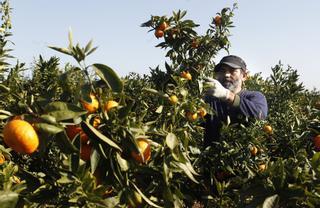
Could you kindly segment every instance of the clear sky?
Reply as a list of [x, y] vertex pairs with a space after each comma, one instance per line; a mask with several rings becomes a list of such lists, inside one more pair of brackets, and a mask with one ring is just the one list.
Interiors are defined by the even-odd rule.
[[[147, 28], [141, 28], [140, 24], [150, 19], [150, 15], [170, 15], [179, 9], [188, 11], [186, 18], [192, 20], [201, 25], [198, 29], [198, 34], [203, 34], [211, 20], [223, 7], [230, 7], [237, 1], [239, 9], [235, 10], [234, 22], [235, 28], [231, 29], [232, 36], [230, 53], [241, 56], [246, 62], [250, 71], [254, 73], [261, 72], [264, 77], [268, 76], [271, 72], [271, 67], [277, 64], [280, 60], [285, 66], [289, 65], [298, 70], [301, 80], [308, 89], [315, 87], [320, 90], [319, 74], [320, 56], [320, 29], [319, 25], [320, 15], [320, 1], [316, 0], [303, 1], [299, 0], [270, 0], [266, 1], [242, 0], [235, 1], [225, 0], [163, 0], [159, 1], [145, 0], [120, 0], [114, 1], [92, 0], [88, 1], [70, 0], [11, 0], [12, 13], [13, 33], [11, 40], [15, 43], [13, 55], [28, 65], [41, 54], [46, 58], [55, 55], [61, 58], [62, 63], [69, 62], [76, 64], [73, 60], [48, 48], [48, 45], [65, 47], [68, 43], [67, 33], [70, 26], [74, 35], [74, 42], [78, 42], [83, 45], [93, 38], [94, 46], [99, 46], [98, 50], [88, 57], [87, 63], [102, 63], [111, 67], [121, 76], [127, 75], [130, 71], [145, 74], [149, 74], [149, 67], [163, 66], [165, 51], [154, 47], [159, 42], [152, 33], [147, 33]], [[216, 62], [227, 53], [223, 52], [218, 55]]]

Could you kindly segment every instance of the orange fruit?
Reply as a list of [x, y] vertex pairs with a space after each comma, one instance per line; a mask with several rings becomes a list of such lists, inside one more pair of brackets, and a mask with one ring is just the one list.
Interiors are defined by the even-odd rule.
[[66, 133], [69, 139], [72, 140], [79, 134], [80, 134], [80, 138], [82, 143], [87, 143], [89, 139], [89, 138], [83, 131], [80, 126], [76, 125], [67, 125], [66, 128]]
[[217, 15], [214, 19], [214, 22], [216, 26], [220, 26], [222, 24], [222, 20], [221, 16]]
[[207, 112], [205, 108], [201, 107], [200, 109], [199, 107], [198, 114], [201, 118], [204, 118], [206, 116]]
[[74, 139], [76, 135], [80, 133], [82, 131], [81, 127], [80, 127], [76, 125], [67, 125], [66, 128], [66, 133], [69, 139], [72, 140]]
[[85, 161], [89, 161], [90, 159], [92, 148], [93, 147], [89, 144], [82, 144], [80, 151], [80, 158]]
[[320, 150], [320, 135], [318, 135], [313, 138], [313, 143], [316, 149], [316, 150]]
[[254, 147], [251, 147], [250, 152], [252, 156], [256, 156], [258, 152], [258, 148], [256, 146], [252, 146]]
[[101, 123], [101, 119], [99, 117], [95, 117], [93, 120], [93, 124], [92, 124], [94, 128], [98, 128], [98, 127]]
[[139, 151], [139, 153], [138, 153], [134, 151], [131, 152], [131, 157], [132, 155], [133, 159], [139, 163], [146, 163], [150, 160], [151, 156], [151, 148], [150, 144], [147, 140], [142, 138], [138, 138], [136, 141]]
[[157, 28], [157, 30], [165, 31], [168, 27], [168, 25], [165, 21], [161, 23]]
[[0, 165], [1, 165], [5, 162], [5, 158], [3, 154], [1, 152], [0, 155]]
[[104, 106], [104, 110], [107, 112], [109, 112], [111, 109], [116, 107], [119, 106], [119, 103], [113, 100], [110, 100], [106, 102]]
[[272, 130], [273, 131], [271, 126], [269, 125], [265, 125], [263, 129], [265, 133], [266, 132], [268, 134], [272, 134]]
[[196, 121], [198, 117], [198, 115], [199, 114], [195, 113], [188, 111], [187, 113], [186, 111], [186, 116], [189, 121], [192, 122]]
[[192, 80], [192, 75], [187, 71], [182, 71], [180, 75], [181, 77], [187, 80]]
[[155, 36], [158, 38], [160, 38], [164, 36], [164, 31], [162, 30], [156, 29], [155, 32]]
[[92, 113], [96, 112], [99, 107], [99, 102], [95, 96], [95, 95], [91, 93], [90, 95], [91, 101], [91, 103], [86, 102], [82, 100], [81, 103], [84, 109], [85, 109], [89, 112], [87, 113]]
[[173, 105], [178, 103], [178, 99], [176, 95], [171, 95], [169, 98], [170, 103]]
[[266, 169], [266, 164], [259, 164], [258, 169], [260, 172], [267, 170]]
[[80, 135], [80, 137], [81, 143], [85, 144], [86, 143], [89, 141], [89, 138], [87, 134], [85, 134], [83, 130], [81, 130]]
[[39, 145], [39, 139], [37, 134], [31, 124], [26, 121], [22, 120], [10, 120], [6, 125], [3, 130], [3, 132], [4, 142], [11, 148], [15, 151], [21, 153], [26, 154], [30, 154], [34, 152], [35, 152]]

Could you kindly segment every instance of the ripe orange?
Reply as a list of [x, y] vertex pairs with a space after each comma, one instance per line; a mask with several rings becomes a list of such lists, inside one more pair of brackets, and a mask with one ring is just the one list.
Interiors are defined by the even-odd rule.
[[66, 128], [66, 133], [68, 137], [70, 140], [74, 139], [74, 137], [82, 131], [81, 127], [80, 127], [76, 125], [67, 125]]
[[258, 169], [261, 173], [262, 172], [266, 170], [266, 164], [259, 164]]
[[3, 130], [4, 142], [11, 148], [15, 151], [21, 153], [26, 154], [30, 154], [34, 152], [38, 148], [39, 144], [39, 139], [37, 134], [31, 124], [26, 121], [22, 120], [10, 120], [6, 125]]
[[254, 147], [251, 147], [250, 152], [252, 156], [256, 156], [258, 152], [258, 148], [256, 146], [252, 146]]
[[80, 151], [80, 158], [85, 161], [89, 161], [90, 159], [92, 148], [93, 147], [89, 144], [82, 144]]
[[5, 158], [3, 154], [1, 152], [0, 155], [0, 165], [1, 165], [5, 162]]
[[136, 141], [139, 151], [139, 153], [138, 153], [134, 151], [131, 152], [131, 157], [132, 155], [133, 159], [139, 163], [146, 163], [150, 160], [151, 156], [151, 148], [150, 144], [146, 139], [142, 138], [138, 138]]
[[178, 103], [178, 99], [176, 95], [171, 95], [169, 98], [170, 103], [173, 105]]
[[271, 126], [269, 125], [265, 125], [263, 129], [267, 134], [272, 134], [272, 130], [273, 131]]
[[104, 106], [104, 110], [107, 112], [109, 112], [111, 109], [116, 107], [119, 106], [119, 103], [113, 100], [110, 100], [106, 102]]
[[180, 75], [181, 77], [187, 80], [192, 80], [192, 75], [187, 71], [182, 71]]
[[188, 111], [187, 113], [186, 111], [186, 116], [189, 121], [192, 122], [196, 121], [198, 117], [198, 115], [199, 114], [195, 113]]
[[164, 31], [162, 30], [156, 29], [155, 32], [155, 36], [158, 38], [160, 38], [164, 36]]
[[91, 101], [91, 103], [86, 102], [82, 100], [81, 99], [81, 103], [84, 109], [85, 109], [89, 112], [87, 113], [92, 113], [96, 112], [99, 107], [99, 102], [95, 96], [95, 95], [91, 93], [90, 95]]
[[222, 20], [221, 16], [217, 15], [214, 19], [214, 22], [216, 26], [220, 26], [222, 24]]
[[98, 128], [98, 127], [101, 123], [101, 119], [99, 117], [95, 117], [93, 120], [93, 124], [92, 124], [94, 128]]
[[313, 138], [313, 143], [315, 147], [315, 149], [319, 151], [320, 149], [320, 134], [316, 136]]
[[165, 22], [163, 22], [160, 24], [159, 25], [157, 28], [157, 30], [165, 31], [168, 27], [168, 24]]
[[83, 131], [80, 126], [76, 125], [67, 125], [66, 128], [66, 133], [69, 139], [72, 140], [79, 134], [80, 134], [80, 138], [82, 143], [87, 143], [89, 139], [89, 138]]
[[204, 118], [206, 116], [207, 112], [205, 108], [201, 107], [200, 109], [199, 107], [198, 114], [201, 118]]

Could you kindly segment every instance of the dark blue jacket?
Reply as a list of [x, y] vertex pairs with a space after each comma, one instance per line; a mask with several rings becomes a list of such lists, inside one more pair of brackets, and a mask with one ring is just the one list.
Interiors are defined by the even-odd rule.
[[205, 131], [204, 141], [204, 145], [207, 146], [213, 141], [219, 141], [220, 131], [223, 123], [227, 123], [228, 115], [231, 123], [243, 123], [247, 120], [249, 120], [245, 118], [266, 119], [268, 110], [267, 102], [265, 97], [262, 93], [255, 91], [251, 91], [243, 90], [235, 96], [235, 101], [231, 104], [212, 97], [206, 99], [206, 101], [210, 106], [213, 110], [214, 114], [206, 116]]

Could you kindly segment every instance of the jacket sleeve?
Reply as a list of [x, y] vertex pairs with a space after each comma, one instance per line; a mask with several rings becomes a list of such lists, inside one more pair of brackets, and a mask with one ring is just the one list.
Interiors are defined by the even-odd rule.
[[238, 95], [235, 96], [235, 100], [234, 101], [233, 106], [237, 108], [238, 107], [241, 113], [247, 117], [250, 117], [258, 119], [265, 119], [267, 116], [268, 111], [268, 107], [267, 102], [265, 97], [262, 93], [258, 92], [255, 92], [251, 91], [251, 92], [247, 94], [245, 93]]

